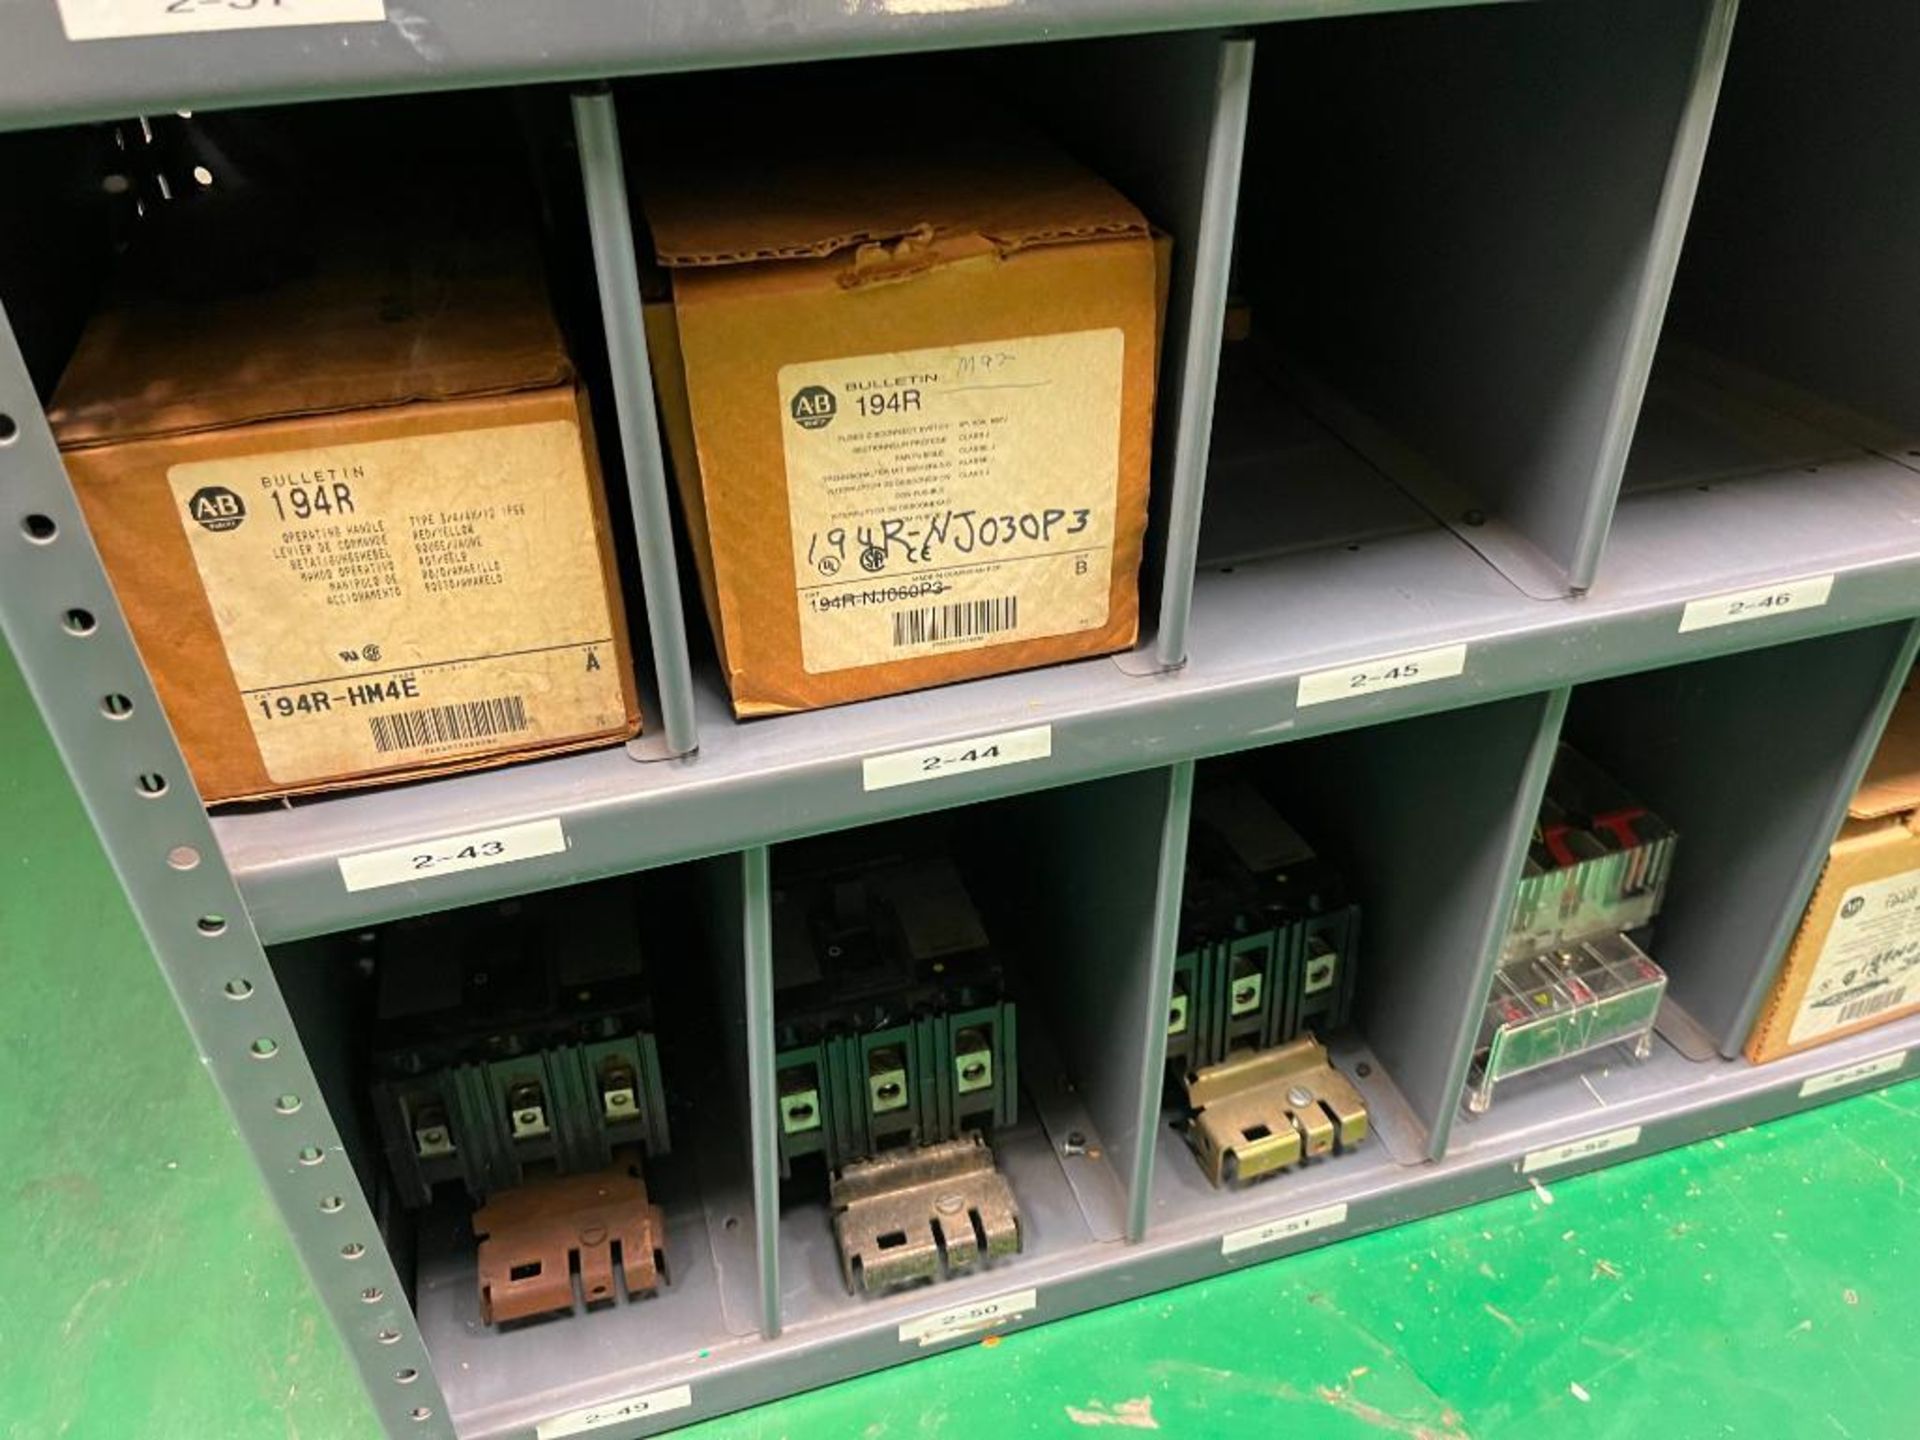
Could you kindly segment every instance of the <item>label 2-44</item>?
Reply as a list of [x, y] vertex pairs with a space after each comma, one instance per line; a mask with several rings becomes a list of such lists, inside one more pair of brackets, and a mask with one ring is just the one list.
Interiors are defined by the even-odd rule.
[[873, 791], [1049, 757], [1051, 753], [1051, 726], [1044, 725], [976, 737], [941, 745], [866, 757], [863, 762], [863, 789]]

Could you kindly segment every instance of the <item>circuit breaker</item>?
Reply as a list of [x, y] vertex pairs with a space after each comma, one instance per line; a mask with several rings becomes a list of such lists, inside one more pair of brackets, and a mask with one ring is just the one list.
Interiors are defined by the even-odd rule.
[[1167, 1040], [1169, 1079], [1182, 1086], [1193, 1115], [1188, 1134], [1203, 1168], [1216, 1184], [1244, 1182], [1359, 1143], [1368, 1131], [1365, 1105], [1316, 1038], [1347, 1024], [1354, 997], [1361, 914], [1341, 875], [1292, 828], [1248, 777], [1231, 770], [1204, 783], [1195, 793]]
[[1016, 1006], [1006, 990], [1003, 964], [957, 868], [944, 856], [899, 856], [785, 876], [775, 890], [773, 911], [777, 1033], [778, 1136], [783, 1177], [797, 1184], [796, 1168], [826, 1173], [845, 1280], [853, 1290], [881, 1290], [913, 1280], [929, 1280], [1019, 1250], [1019, 1214], [1010, 1188], [993, 1164], [987, 1137], [1016, 1120], [1019, 1088]]
[[670, 1138], [648, 986], [632, 893], [621, 884], [609, 884], [396, 923], [363, 936], [364, 960], [375, 968], [377, 992], [371, 1096], [395, 1191], [403, 1206], [423, 1208], [451, 1190], [475, 1203], [482, 1313], [491, 1324], [616, 1301], [615, 1269], [631, 1297], [653, 1292], [664, 1277], [664, 1220], [644, 1185], [643, 1162], [669, 1150]]
[[1614, 1045], [1622, 1045], [1637, 1059], [1650, 1054], [1655, 1021], [1668, 978], [1629, 932], [1642, 930], [1659, 915], [1678, 837], [1669, 825], [1591, 761], [1563, 743], [1558, 750], [1516, 898], [1515, 909], [1483, 1020], [1469, 1079], [1467, 1107], [1477, 1113], [1488, 1109], [1502, 1080]]

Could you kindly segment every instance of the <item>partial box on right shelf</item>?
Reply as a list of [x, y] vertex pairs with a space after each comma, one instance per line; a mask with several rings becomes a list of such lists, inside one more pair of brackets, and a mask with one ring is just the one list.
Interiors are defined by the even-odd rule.
[[1776, 1059], [1920, 1011], [1920, 680], [1910, 678], [1841, 830], [1774, 987], [1746, 1044], [1747, 1058], [1757, 1063]]

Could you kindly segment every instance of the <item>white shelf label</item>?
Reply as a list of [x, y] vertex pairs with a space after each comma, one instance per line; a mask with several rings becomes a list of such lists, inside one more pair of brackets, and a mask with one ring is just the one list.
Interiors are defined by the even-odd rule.
[[536, 1425], [535, 1440], [560, 1440], [619, 1423], [687, 1408], [692, 1404], [691, 1385], [681, 1385], [622, 1398], [559, 1415]]
[[348, 23], [378, 23], [386, 21], [385, 0], [58, 0], [58, 8], [68, 41], [191, 34], [226, 30], [276, 28]]
[[1296, 705], [1300, 708], [1456, 677], [1464, 673], [1469, 646], [1459, 644], [1362, 661], [1301, 676], [1298, 683]]
[[1531, 1152], [1525, 1155], [1520, 1166], [1520, 1174], [1530, 1174], [1635, 1145], [1641, 1136], [1642, 1127], [1634, 1125]]
[[1678, 628], [1680, 634], [1820, 607], [1828, 602], [1835, 576], [1829, 574], [1798, 579], [1691, 601], [1684, 607]]
[[1855, 1063], [1808, 1078], [1799, 1088], [1799, 1097], [1805, 1098], [1823, 1093], [1878, 1076], [1898, 1071], [1904, 1066], [1909, 1052], [1902, 1049], [1870, 1060]]
[[565, 851], [568, 844], [559, 818], [544, 819], [468, 833], [418, 840], [405, 845], [340, 857], [338, 862], [345, 889], [352, 892], [416, 882]]
[[863, 789], [870, 792], [970, 772], [1048, 758], [1051, 754], [1051, 725], [1041, 725], [922, 748], [866, 757], [863, 762]]
[[916, 1343], [923, 1347], [951, 1338], [993, 1329], [1037, 1308], [1037, 1290], [1031, 1288], [949, 1308], [903, 1323], [897, 1328], [901, 1343]]
[[1344, 1202], [1228, 1233], [1221, 1238], [1221, 1254], [1228, 1256], [1320, 1229], [1338, 1225], [1345, 1221], [1349, 1210]]

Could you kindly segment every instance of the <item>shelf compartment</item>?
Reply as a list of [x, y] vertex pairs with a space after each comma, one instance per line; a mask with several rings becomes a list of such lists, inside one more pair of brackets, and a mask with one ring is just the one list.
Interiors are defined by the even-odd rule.
[[[1710, 107], [1730, 6], [1569, 0], [1551, 5], [1457, 9], [1274, 26], [1264, 31], [1250, 125], [1237, 274], [1257, 335], [1267, 336], [1300, 380], [1313, 413], [1532, 596], [1551, 597], [1588, 587], [1605, 537], [1662, 287], [1664, 246], [1675, 239], [1691, 193], [1691, 169], [1674, 163], [1676, 142], [1702, 124]], [[1271, 503], [1287, 503], [1283, 478]]]
[[[881, 1291], [849, 1291], [834, 1235], [822, 1155], [798, 1153], [781, 1191], [779, 1239], [782, 1333], [802, 1335], [889, 1323], [949, 1303], [947, 1297], [1019, 1286], [1031, 1270], [1122, 1243], [1139, 1228], [1133, 1216], [1144, 1203], [1146, 1089], [1142, 1056], [1161, 978], [1155, 948], [1159, 862], [1175, 782], [1169, 772], [1156, 770], [775, 848], [772, 877], [776, 907], [805, 902], [798, 877], [885, 857], [904, 857], [923, 867], [936, 857], [951, 857], [997, 960], [1013, 1013], [1019, 1083], [1014, 1118], [991, 1125], [988, 1140], [1019, 1211], [1021, 1250], [940, 1280]], [[802, 922], [790, 916], [776, 974], [799, 978]], [[917, 920], [905, 909], [890, 912], [909, 935], [946, 910], [930, 904]], [[788, 1023], [776, 988], [773, 1019]]]
[[[1792, 935], [1912, 659], [1920, 630], [1892, 623], [1576, 687], [1563, 731], [1568, 740], [1677, 832], [1665, 906], [1651, 924], [1648, 951], [1669, 977], [1668, 1004], [1690, 1017], [1720, 1054], [1737, 1055]], [[1686, 1031], [1679, 1031], [1682, 1048], [1698, 1049]]]
[[[665, 1281], [652, 1296], [628, 1297], [619, 1283], [614, 1303], [491, 1326], [481, 1318], [473, 1202], [452, 1182], [441, 1183], [426, 1208], [405, 1209], [390, 1179], [368, 1090], [375, 973], [358, 965], [347, 936], [297, 942], [272, 952], [274, 969], [348, 1158], [380, 1223], [385, 1249], [407, 1287], [414, 1319], [446, 1402], [448, 1420], [461, 1436], [494, 1433], [530, 1400], [551, 1408], [673, 1379], [705, 1360], [739, 1354], [763, 1334], [771, 1269], [759, 1241], [768, 1231], [753, 1189], [744, 1071], [747, 1047], [727, 1026], [744, 1021], [736, 996], [750, 968], [725, 906], [741, 897], [742, 856], [604, 883], [618, 903], [636, 907], [652, 1007], [651, 1032], [659, 1043], [672, 1148], [644, 1162], [649, 1198], [665, 1212]], [[535, 1401], [515, 1379], [524, 1366], [542, 1376]], [[564, 892], [548, 898], [564, 914], [570, 897]], [[404, 954], [379, 962], [405, 966]]]
[[[1661, 345], [1659, 367], [1688, 384], [1721, 387], [1738, 403], [1772, 413], [1777, 440], [1799, 440], [1776, 447], [1784, 463], [1821, 463], [1820, 453], [1836, 446], [1872, 450], [1908, 464], [1920, 442], [1920, 365], [1914, 361], [1920, 297], [1909, 278], [1920, 264], [1920, 141], [1908, 123], [1910, 76], [1920, 57], [1920, 23], [1898, 0], [1871, 0], [1850, 10], [1843, 23], [1816, 0], [1755, 0], [1742, 6]], [[1632, 472], [1639, 483], [1651, 483], [1660, 468], [1635, 458]]]
[[[1368, 1107], [1371, 1135], [1353, 1152], [1315, 1160], [1237, 1189], [1215, 1187], [1196, 1162], [1177, 1118], [1183, 1107], [1173, 1094], [1158, 1130], [1151, 1227], [1180, 1226], [1196, 1214], [1229, 1229], [1315, 1205], [1314, 1198], [1405, 1174], [1442, 1155], [1479, 1013], [1471, 998], [1483, 993], [1498, 948], [1508, 889], [1519, 866], [1559, 715], [1559, 694], [1531, 696], [1290, 743], [1240, 756], [1220, 770], [1203, 762], [1196, 785], [1204, 789], [1216, 775], [1253, 787], [1344, 881], [1347, 896], [1360, 907], [1351, 1024], [1318, 1038]], [[1443, 768], [1428, 763], [1434, 754], [1451, 757]]]

